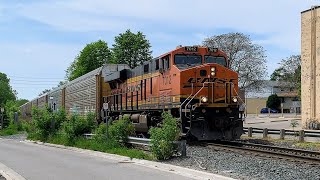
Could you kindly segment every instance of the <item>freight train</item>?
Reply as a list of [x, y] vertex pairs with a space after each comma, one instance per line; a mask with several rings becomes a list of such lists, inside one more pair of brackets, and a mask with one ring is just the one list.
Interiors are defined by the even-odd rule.
[[110, 119], [115, 120], [128, 115], [135, 126], [137, 132], [146, 134], [150, 128], [158, 125], [162, 122], [161, 113], [168, 110], [178, 122], [182, 137], [192, 138], [199, 140], [231, 140], [240, 138], [243, 131], [243, 122], [239, 110], [238, 81], [238, 74], [230, 69], [226, 54], [222, 51], [216, 48], [194, 46], [176, 47], [176, 49], [164, 54], [133, 69], [125, 64], [107, 64], [56, 89], [21, 106], [21, 111], [24, 116], [31, 116], [31, 106], [42, 107], [47, 105], [55, 111], [64, 107], [68, 113], [77, 112], [84, 115], [89, 112], [96, 112], [97, 121], [102, 122], [101, 115], [103, 107], [107, 110], [107, 114]]

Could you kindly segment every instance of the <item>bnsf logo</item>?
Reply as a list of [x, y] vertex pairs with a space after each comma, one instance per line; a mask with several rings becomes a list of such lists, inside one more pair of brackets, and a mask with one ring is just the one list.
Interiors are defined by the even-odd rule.
[[[183, 88], [188, 88], [193, 86], [190, 84], [195, 84], [209, 82], [213, 82], [221, 84], [227, 82], [227, 79], [223, 79], [211, 78], [189, 78], [186, 83], [185, 82]], [[198, 87], [202, 87], [202, 85], [195, 85]]]
[[199, 83], [210, 82], [214, 82], [214, 78], [188, 78], [190, 79], [186, 82], [189, 83]]

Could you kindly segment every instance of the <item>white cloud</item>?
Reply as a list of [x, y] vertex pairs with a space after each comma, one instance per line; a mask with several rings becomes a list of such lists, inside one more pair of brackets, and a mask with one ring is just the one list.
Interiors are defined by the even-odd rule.
[[[256, 34], [273, 34], [263, 41], [274, 44], [292, 51], [299, 51], [300, 35], [300, 12], [308, 8], [317, 1], [312, 0], [308, 1], [277, 0], [261, 1], [252, 0], [242, 1], [227, 0], [221, 1], [201, 0], [203, 1], [179, 0], [175, 1], [167, 0], [158, 1], [146, 0], [123, 0], [119, 1], [105, 0], [93, 0], [89, 1], [83, 0], [72, 0], [68, 1], [42, 2], [24, 4], [18, 7], [19, 13], [24, 16], [52, 26], [58, 29], [70, 31], [105, 31], [120, 32], [128, 28], [138, 28], [142, 26], [151, 26], [155, 24], [165, 24], [164, 29], [168, 26], [177, 27], [184, 29], [192, 28], [203, 29], [228, 28], [238, 31], [246, 32]], [[162, 28], [155, 31], [161, 32]]]

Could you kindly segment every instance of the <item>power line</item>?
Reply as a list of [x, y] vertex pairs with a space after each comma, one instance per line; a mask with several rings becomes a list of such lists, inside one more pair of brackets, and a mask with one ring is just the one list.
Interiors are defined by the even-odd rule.
[[47, 79], [56, 80], [60, 80], [60, 81], [65, 79], [63, 78], [59, 78], [45, 77], [35, 77], [21, 76], [9, 76], [9, 78], [25, 79]]
[[55, 82], [59, 83], [61, 81], [55, 80], [23, 80], [19, 79], [21, 80], [17, 79], [10, 79], [10, 81], [26, 82]]
[[59, 84], [51, 84], [37, 83], [9, 83], [12, 85], [37, 85], [50, 86], [56, 86]]

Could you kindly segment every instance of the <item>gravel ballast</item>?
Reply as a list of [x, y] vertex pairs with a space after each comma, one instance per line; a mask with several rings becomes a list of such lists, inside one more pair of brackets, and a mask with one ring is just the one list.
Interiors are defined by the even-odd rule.
[[187, 157], [183, 158], [179, 157], [166, 161], [166, 163], [209, 172], [218, 174], [238, 179], [253, 180], [251, 179], [262, 180], [260, 179], [267, 180], [275, 179], [273, 180], [284, 179], [320, 179], [320, 165], [314, 166], [299, 163], [289, 162], [284, 160], [272, 159], [267, 159], [250, 155], [241, 154], [233, 152], [227, 152], [223, 150], [215, 150], [209, 147], [193, 146], [187, 146]]

